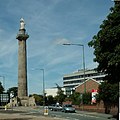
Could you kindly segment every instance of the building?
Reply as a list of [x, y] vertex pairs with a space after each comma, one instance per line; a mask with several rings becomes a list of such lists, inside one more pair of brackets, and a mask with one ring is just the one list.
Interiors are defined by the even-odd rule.
[[81, 94], [81, 96], [84, 92], [89, 93], [87, 92], [91, 93], [92, 101], [91, 99], [91, 104], [96, 103], [96, 97], [95, 97], [97, 93], [98, 95], [98, 88], [101, 83], [100, 82], [93, 79], [89, 79], [84, 82], [75, 87], [75, 92], [77, 92]]
[[[46, 96], [50, 96], [50, 95], [54, 97], [57, 96], [58, 88], [56, 87], [53, 88], [45, 89]], [[63, 88], [61, 87], [62, 90], [65, 95], [65, 88]]]
[[75, 91], [80, 93], [84, 93], [84, 84], [86, 84], [86, 92], [90, 92], [90, 93], [94, 90], [98, 90], [98, 88], [100, 84], [101, 83], [93, 79], [89, 79], [87, 80], [85, 81], [87, 82], [84, 82], [75, 87]]
[[105, 74], [100, 72], [95, 71], [97, 70], [91, 69], [89, 70], [85, 70], [85, 78], [84, 75], [84, 71], [82, 70], [80, 70], [76, 72], [69, 74], [64, 75], [63, 78], [63, 86], [65, 89], [66, 94], [68, 95], [72, 94], [72, 92], [77, 85], [78, 87], [78, 85], [83, 83], [84, 82], [89, 79], [93, 79], [99, 82], [103, 81], [103, 79], [105, 76]]

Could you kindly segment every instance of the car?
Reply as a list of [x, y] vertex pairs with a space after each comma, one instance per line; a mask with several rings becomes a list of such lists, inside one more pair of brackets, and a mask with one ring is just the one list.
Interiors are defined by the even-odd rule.
[[56, 105], [53, 107], [53, 111], [61, 111], [62, 110], [62, 106], [58, 105]]
[[50, 106], [49, 105], [49, 109], [52, 111], [61, 111], [62, 110], [62, 106], [54, 104]]
[[75, 108], [70, 104], [65, 104], [64, 106], [63, 104], [62, 112], [71, 112], [75, 113]]
[[54, 106], [55, 108], [55, 104], [52, 104], [47, 107], [51, 110], [53, 109]]

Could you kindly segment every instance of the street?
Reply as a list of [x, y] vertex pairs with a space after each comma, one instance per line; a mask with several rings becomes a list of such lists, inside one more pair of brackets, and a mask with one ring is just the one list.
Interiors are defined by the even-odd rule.
[[55, 116], [59, 118], [62, 118], [66, 120], [106, 120], [111, 117], [111, 115], [107, 115], [93, 112], [78, 111], [75, 112], [77, 113], [67, 113], [52, 111], [53, 112], [49, 111], [50, 115]]
[[112, 117], [112, 115], [99, 113], [93, 112], [80, 111], [76, 111], [76, 113], [66, 113], [59, 111], [60, 112], [56, 111], [50, 111], [49, 109], [48, 115], [44, 116], [43, 113], [43, 107], [14, 107], [12, 111], [12, 109], [8, 109], [6, 112], [4, 109], [0, 109], [0, 120], [6, 119], [9, 120], [17, 119], [21, 120], [20, 119], [24, 120], [28, 119], [27, 120], [31, 119], [36, 120], [106, 120], [110, 119], [111, 120], [115, 120], [115, 119], [110, 117]]

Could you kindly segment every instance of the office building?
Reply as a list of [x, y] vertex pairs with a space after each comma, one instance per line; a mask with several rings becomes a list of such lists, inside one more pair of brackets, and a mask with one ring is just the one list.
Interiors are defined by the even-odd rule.
[[89, 70], [85, 70], [85, 80], [84, 77], [84, 71], [83, 70], [79, 70], [76, 72], [64, 75], [63, 78], [63, 86], [65, 89], [67, 95], [72, 94], [72, 92], [76, 86], [77, 86], [83, 83], [87, 80], [89, 79], [93, 79], [97, 81], [98, 82], [104, 81], [103, 80], [103, 79], [105, 76], [105, 74], [100, 72], [95, 71], [97, 70], [91, 69]]

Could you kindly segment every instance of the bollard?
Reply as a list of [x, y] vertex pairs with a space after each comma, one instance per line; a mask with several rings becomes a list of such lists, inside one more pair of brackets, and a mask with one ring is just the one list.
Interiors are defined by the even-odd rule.
[[5, 105], [5, 110], [7, 110], [7, 105]]
[[48, 107], [46, 105], [44, 108], [44, 115], [48, 115]]

